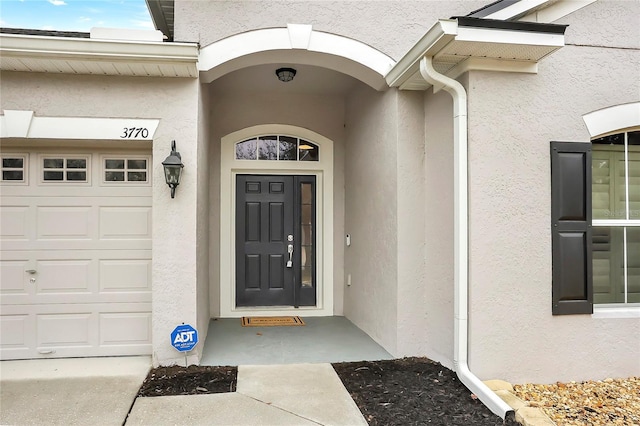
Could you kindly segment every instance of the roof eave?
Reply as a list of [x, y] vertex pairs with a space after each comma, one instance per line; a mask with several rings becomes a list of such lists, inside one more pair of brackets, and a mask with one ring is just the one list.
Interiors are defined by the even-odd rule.
[[177, 77], [191, 77], [195, 79], [198, 75], [197, 64], [199, 49], [196, 43], [174, 43], [102, 40], [79, 38], [68, 38], [4, 34], [0, 34], [0, 69], [4, 71], [32, 71], [62, 73], [83, 74]]
[[385, 78], [390, 87], [397, 87], [408, 90], [424, 90], [431, 86], [419, 74], [419, 60], [426, 56], [434, 57], [434, 65], [438, 71], [446, 74], [450, 77], [455, 78], [464, 72], [472, 70], [486, 70], [537, 73], [537, 63], [543, 58], [564, 46], [564, 25], [543, 24], [520, 22], [510, 22], [464, 17], [440, 20], [430, 28], [425, 35], [387, 74]]

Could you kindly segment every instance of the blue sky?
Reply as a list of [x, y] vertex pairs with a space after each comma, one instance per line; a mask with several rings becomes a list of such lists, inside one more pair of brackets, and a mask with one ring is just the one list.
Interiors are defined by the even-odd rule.
[[154, 29], [153, 25], [144, 0], [0, 0], [0, 27], [16, 28], [89, 32], [92, 27], [122, 28], [135, 29]]

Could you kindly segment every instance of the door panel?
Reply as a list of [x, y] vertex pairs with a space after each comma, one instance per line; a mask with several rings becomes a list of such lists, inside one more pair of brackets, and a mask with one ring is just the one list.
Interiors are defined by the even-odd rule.
[[294, 306], [294, 269], [286, 267], [287, 235], [293, 235], [293, 176], [276, 176], [238, 175], [236, 189], [236, 306]]
[[[261, 306], [316, 306], [316, 264], [315, 257], [316, 235], [316, 209], [315, 176], [236, 175], [236, 307]], [[289, 255], [289, 246], [293, 247], [293, 253]], [[290, 259], [292, 265], [286, 265]]]

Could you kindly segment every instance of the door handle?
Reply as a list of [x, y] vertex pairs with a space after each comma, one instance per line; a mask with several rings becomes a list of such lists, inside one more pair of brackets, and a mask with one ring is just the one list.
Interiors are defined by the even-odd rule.
[[28, 270], [24, 271], [26, 272], [33, 275], [34, 273], [35, 275], [37, 271], [33, 269]]
[[286, 267], [288, 268], [292, 268], [292, 257], [294, 249], [294, 248], [293, 244], [289, 244], [287, 247], [288, 252], [289, 256], [289, 260], [287, 262]]

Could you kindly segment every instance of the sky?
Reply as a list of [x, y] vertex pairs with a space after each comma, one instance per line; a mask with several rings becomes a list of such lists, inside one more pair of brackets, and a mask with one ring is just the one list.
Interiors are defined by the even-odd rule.
[[48, 30], [89, 32], [92, 27], [120, 28], [133, 29], [154, 29], [153, 25], [144, 0], [0, 0], [0, 27]]

